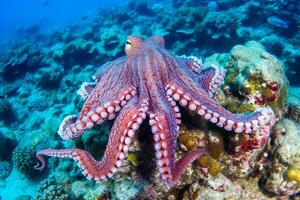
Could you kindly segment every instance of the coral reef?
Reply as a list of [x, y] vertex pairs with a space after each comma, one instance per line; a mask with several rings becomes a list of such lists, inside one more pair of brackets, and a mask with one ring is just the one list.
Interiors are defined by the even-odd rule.
[[42, 63], [44, 56], [43, 54], [36, 43], [26, 42], [22, 42], [14, 45], [11, 50], [7, 55], [6, 59], [3, 62], [2, 67], [0, 70], [0, 72], [5, 79], [11, 81], [15, 80], [17, 78], [22, 75], [25, 75], [26, 72], [33, 71], [39, 68]]
[[33, 199], [36, 200], [69, 200], [74, 199], [67, 191], [67, 189], [62, 185], [58, 183], [57, 184], [56, 178], [52, 176], [46, 180], [40, 183], [40, 185], [38, 191], [41, 194], [39, 194]]
[[278, 195], [285, 195], [289, 194], [297, 189], [297, 184], [299, 184], [299, 176], [297, 175], [300, 170], [296, 167], [300, 165], [300, 159], [299, 144], [298, 140], [300, 132], [300, 126], [294, 122], [287, 119], [282, 119], [276, 126], [274, 132], [275, 136], [271, 150], [272, 155], [273, 159], [269, 167], [269, 171], [268, 176], [264, 179], [265, 189], [269, 192]]
[[255, 180], [250, 180], [246, 183], [241, 181], [239, 184], [233, 182], [229, 179], [222, 175], [218, 175], [216, 178], [208, 179], [204, 185], [197, 183], [188, 186], [183, 193], [183, 199], [191, 199], [195, 200], [206, 199], [256, 199], [263, 199], [261, 198], [267, 199], [259, 192], [259, 188], [255, 184]]
[[241, 98], [240, 102], [238, 106], [235, 105], [239, 102], [231, 99], [226, 103], [229, 108], [236, 112], [250, 111], [256, 108], [256, 105], [270, 105], [274, 111], [276, 111], [277, 115], [281, 117], [284, 104], [284, 99], [286, 95], [287, 87], [287, 81], [284, 72], [284, 66], [278, 59], [265, 51], [263, 46], [254, 41], [250, 41], [242, 45], [237, 45], [231, 50], [230, 54], [222, 55], [214, 55], [206, 59], [205, 62], [220, 65], [224, 65], [228, 71], [225, 83], [228, 87], [229, 92], [238, 92], [237, 94], [233, 94]]
[[14, 141], [11, 139], [5, 136], [0, 132], [0, 161], [7, 161], [11, 159], [12, 153], [15, 146], [15, 141]]
[[54, 65], [46, 68], [43, 68], [37, 71], [36, 79], [41, 86], [42, 87], [48, 89], [46, 88], [51, 88], [58, 87], [64, 71], [64, 69], [62, 66], [58, 65]]
[[285, 117], [290, 119], [294, 121], [299, 124], [300, 122], [300, 100], [299, 102], [300, 96], [300, 89], [297, 87], [290, 87], [289, 90], [286, 102], [286, 108]]
[[1, 161], [0, 164], [0, 179], [4, 179], [10, 175], [12, 168], [12, 164], [6, 161]]
[[13, 118], [13, 109], [11, 105], [8, 100], [2, 99], [0, 99], [0, 120], [9, 121]]

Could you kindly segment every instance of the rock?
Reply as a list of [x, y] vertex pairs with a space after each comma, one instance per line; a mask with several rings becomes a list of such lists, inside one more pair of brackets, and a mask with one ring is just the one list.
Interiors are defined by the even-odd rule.
[[129, 2], [129, 6], [130, 8], [135, 10], [135, 11], [141, 15], [151, 15], [152, 13], [152, 11], [148, 4], [149, 3], [145, 0], [130, 0]]
[[0, 161], [7, 161], [11, 160], [12, 152], [15, 146], [15, 141], [11, 140], [13, 139], [8, 138], [5, 136], [0, 132]]
[[8, 177], [10, 175], [12, 168], [12, 164], [6, 161], [2, 161], [1, 163], [0, 161], [0, 179], [4, 179]]
[[9, 101], [8, 100], [0, 99], [0, 120], [2, 120], [6, 122], [8, 122], [12, 120], [14, 115], [13, 114], [13, 109]]
[[37, 74], [36, 77], [39, 85], [44, 88], [47, 89], [55, 88], [59, 86], [61, 78], [62, 78], [64, 72], [64, 68], [62, 66], [55, 63], [54, 64], [48, 67], [40, 69]]
[[287, 119], [284, 119], [278, 123], [275, 128], [276, 136], [274, 143], [272, 147], [274, 156], [275, 156], [277, 162], [284, 164], [287, 166], [300, 166], [300, 145], [299, 141], [300, 135], [300, 125], [292, 121]]
[[2, 69], [0, 70], [1, 74], [5, 80], [12, 81], [13, 81], [18, 78], [18, 77], [23, 76], [28, 72], [37, 70], [41, 66], [44, 55], [42, 51], [40, 49], [37, 44], [33, 43], [28, 43], [24, 42], [26, 43], [21, 43], [14, 46], [10, 51], [4, 61]]
[[285, 195], [290, 194], [296, 190], [299, 183], [299, 177], [294, 175], [297, 170], [297, 166], [300, 166], [300, 145], [298, 141], [300, 136], [300, 126], [294, 122], [290, 120], [286, 119], [282, 119], [279, 123], [276, 124], [275, 131], [275, 138], [273, 144], [271, 148], [272, 157], [273, 159], [268, 171], [269, 172], [264, 181], [264, 186], [267, 191], [273, 194], [280, 195]]
[[287, 97], [286, 106], [287, 109], [286, 110], [285, 117], [294, 121], [299, 124], [300, 124], [300, 89], [297, 87], [289, 87], [289, 92]]
[[238, 184], [225, 177], [225, 176], [221, 174], [216, 177], [209, 179], [204, 185], [197, 183], [192, 184], [186, 188], [186, 189], [183, 193], [183, 199], [191, 199], [195, 200], [210, 199], [220, 200], [229, 199], [262, 199], [265, 197], [259, 192], [259, 188], [253, 183], [248, 183], [244, 186], [242, 186], [246, 183]]
[[229, 54], [219, 55], [214, 55], [206, 59], [204, 63], [215, 64], [219, 66], [224, 66], [227, 71], [225, 81], [225, 85], [227, 85], [232, 93], [243, 100], [243, 107], [239, 107], [238, 102], [234, 100], [231, 104], [232, 99], [226, 103], [229, 108], [233, 111], [239, 113], [239, 109], [245, 109], [245, 105], [248, 105], [247, 111], [253, 111], [257, 106], [268, 105], [276, 112], [277, 116], [281, 117], [284, 106], [284, 100], [286, 95], [287, 85], [287, 80], [284, 73], [284, 65], [274, 56], [266, 52], [264, 48], [260, 43], [254, 41], [250, 41], [242, 45], [235, 45]]

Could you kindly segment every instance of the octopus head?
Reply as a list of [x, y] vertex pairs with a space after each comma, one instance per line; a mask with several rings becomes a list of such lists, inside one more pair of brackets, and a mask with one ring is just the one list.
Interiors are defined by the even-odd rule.
[[152, 36], [150, 39], [150, 41], [162, 47], [165, 47], [165, 41], [163, 37], [159, 36]]
[[126, 42], [125, 47], [125, 51], [127, 56], [132, 56], [137, 55], [137, 53], [141, 51], [143, 47], [147, 47], [145, 46], [152, 48], [155, 46], [159, 48], [163, 47], [164, 49], [165, 45], [165, 42], [163, 37], [157, 36], [153, 36], [148, 39], [149, 40], [143, 41], [145, 40], [141, 37], [137, 36], [130, 35], [132, 36], [128, 36]]
[[135, 55], [142, 46], [143, 46], [144, 42], [143, 38], [142, 38], [138, 36], [131, 36], [133, 35], [129, 36], [128, 35], [125, 46], [125, 51], [127, 56], [131, 56]]

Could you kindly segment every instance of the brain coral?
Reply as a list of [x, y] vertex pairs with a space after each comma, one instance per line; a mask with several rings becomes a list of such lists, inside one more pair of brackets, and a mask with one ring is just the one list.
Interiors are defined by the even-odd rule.
[[35, 146], [33, 145], [34, 146], [30, 146], [22, 147], [18, 146], [13, 152], [13, 156], [12, 159], [17, 170], [21, 173], [28, 177], [32, 177], [33, 175], [37, 173], [37, 172], [33, 167], [36, 163], [37, 161], [35, 157], [35, 149], [34, 151]]
[[55, 177], [51, 176], [50, 178], [42, 182], [39, 186], [38, 192], [42, 194], [38, 194], [34, 199], [35, 200], [69, 200], [73, 199], [67, 192], [63, 186], [64, 185], [60, 185], [56, 180]]

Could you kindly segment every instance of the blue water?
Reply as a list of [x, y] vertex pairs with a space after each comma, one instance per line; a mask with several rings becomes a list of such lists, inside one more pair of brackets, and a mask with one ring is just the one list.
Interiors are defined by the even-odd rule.
[[113, 0], [90, 0], [86, 1], [80, 0], [63, 0], [59, 1], [55, 0], [28, 0], [24, 1], [20, 0], [16, 0], [6, 1], [0, 1], [0, 44], [6, 41], [11, 35], [18, 36], [22, 35], [22, 29], [26, 29], [26, 27], [30, 27], [38, 25], [45, 31], [50, 31], [56, 29], [61, 28], [66, 25], [73, 23], [82, 18], [93, 15], [93, 14], [98, 8], [113, 7], [123, 5], [127, 2], [123, 1]]

